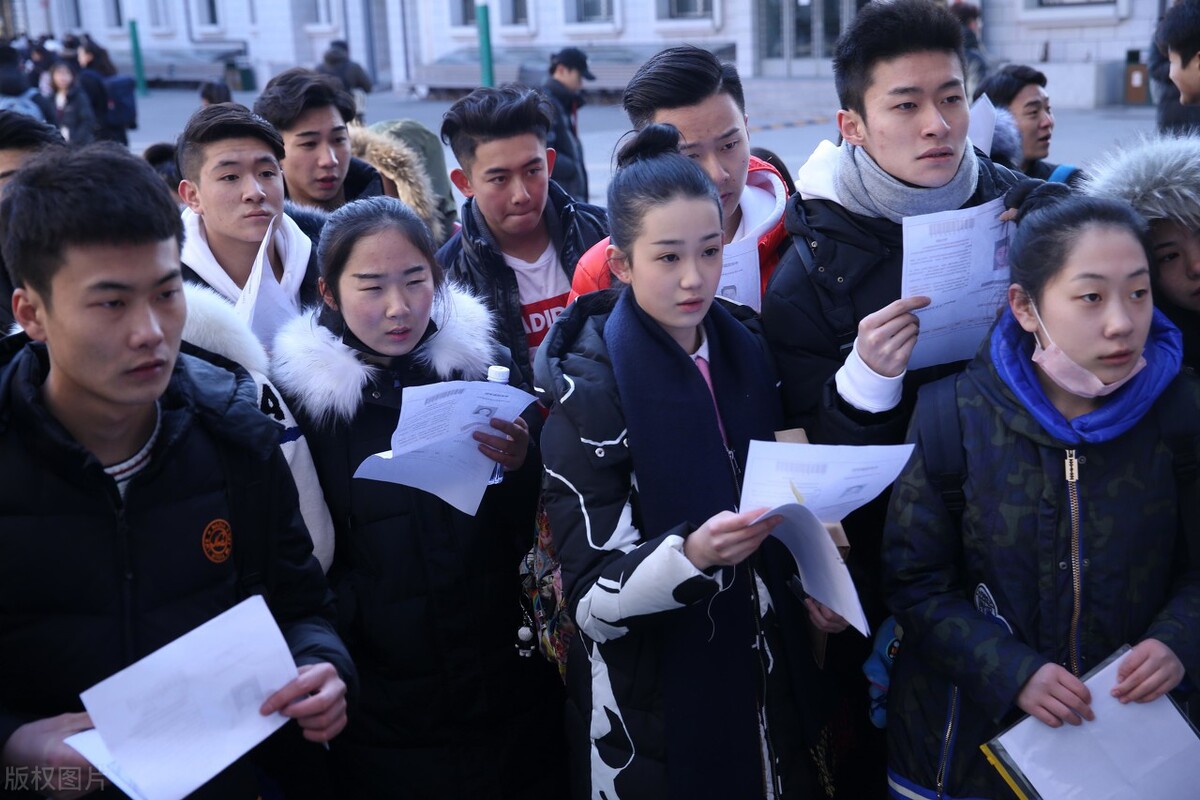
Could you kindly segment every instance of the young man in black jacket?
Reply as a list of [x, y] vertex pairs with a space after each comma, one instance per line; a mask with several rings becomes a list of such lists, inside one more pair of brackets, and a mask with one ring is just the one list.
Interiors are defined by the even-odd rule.
[[589, 70], [586, 55], [579, 48], [567, 47], [551, 56], [550, 73], [543, 85], [543, 90], [552, 103], [554, 114], [547, 145], [557, 153], [551, 178], [577, 201], [588, 202], [588, 179], [578, 130], [577, 117], [578, 110], [585, 102], [582, 94], [583, 80], [595, 80], [595, 75]]
[[[242, 369], [203, 352], [180, 353], [185, 314], [179, 257], [182, 229], [175, 203], [157, 172], [123, 148], [107, 144], [44, 154], [16, 174], [0, 201], [0, 246], [15, 286], [14, 313], [24, 332], [0, 341], [0, 555], [0, 765], [12, 776], [35, 770], [40, 791], [56, 794], [89, 765], [62, 739], [91, 726], [78, 694], [236, 604], [248, 594], [262, 592], [299, 666], [299, 676], [266, 699], [259, 712], [291, 716], [310, 742], [327, 742], [345, 726], [347, 685], [356, 682], [353, 664], [331, 625], [331, 597], [299, 514], [296, 491], [278, 445], [280, 429], [256, 408], [253, 380]], [[249, 799], [259, 795], [258, 783], [247, 759], [239, 759], [192, 796]]]
[[480, 294], [497, 314], [500, 340], [509, 348], [526, 384], [533, 386], [533, 357], [550, 326], [565, 307], [578, 260], [593, 244], [608, 235], [606, 211], [599, 207], [575, 201], [550, 178], [557, 154], [546, 145], [551, 120], [548, 102], [537, 90], [508, 87], [480, 88], [455, 103], [445, 114], [441, 132], [442, 140], [451, 147], [460, 166], [451, 171], [451, 181], [468, 198], [461, 211], [462, 228], [437, 253], [438, 262], [452, 279]]
[[[865, 5], [835, 47], [834, 70], [841, 107], [836, 116], [843, 143], [823, 142], [797, 174], [797, 195], [790, 200], [785, 219], [794, 244], [774, 271], [763, 300], [763, 325], [781, 376], [786, 423], [805, 428], [811, 441], [824, 444], [897, 444], [903, 441], [919, 384], [960, 368], [962, 364], [907, 371], [920, 328], [914, 312], [931, 302], [927, 297], [901, 297], [904, 217], [975, 206], [1002, 196], [1019, 178], [974, 149], [967, 137], [969, 113], [965, 92], [961, 26], [955, 16], [932, 0], [897, 0]], [[871, 625], [876, 626], [887, 613], [881, 597], [879, 552], [887, 497], [866, 506], [843, 521], [853, 547], [850, 564]], [[862, 724], [852, 737], [862, 749], [842, 755], [838, 791], [854, 798], [885, 795], [882, 738]], [[847, 719], [866, 720], [867, 685], [860, 671], [871, 642], [842, 635], [830, 643], [828, 667], [842, 672], [848, 705]]]

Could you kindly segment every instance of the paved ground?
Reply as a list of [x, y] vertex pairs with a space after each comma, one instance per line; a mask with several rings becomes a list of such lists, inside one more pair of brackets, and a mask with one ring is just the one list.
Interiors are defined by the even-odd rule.
[[[794, 173], [821, 139], [835, 137], [834, 117], [837, 105], [831, 79], [807, 79], [783, 80], [753, 79], [745, 83], [752, 144], [775, 150]], [[1093, 110], [1065, 110], [1058, 112], [1050, 160], [1083, 165], [1116, 147], [1154, 129], [1154, 109], [1150, 106], [1110, 107]], [[580, 110], [579, 121], [594, 202], [603, 202], [614, 153], [620, 139], [629, 131], [628, 120], [617, 105], [589, 105]], [[140, 128], [131, 132], [131, 148], [137, 153], [153, 142], [174, 140], [198, 102], [198, 95], [192, 90], [152, 89], [149, 95], [140, 99], [139, 114]], [[371, 94], [367, 112], [368, 122], [399, 118], [415, 118], [437, 132], [449, 101], [416, 99], [389, 93]], [[235, 93], [235, 100], [252, 105], [254, 93]], [[447, 164], [454, 164], [452, 155], [447, 152]]]

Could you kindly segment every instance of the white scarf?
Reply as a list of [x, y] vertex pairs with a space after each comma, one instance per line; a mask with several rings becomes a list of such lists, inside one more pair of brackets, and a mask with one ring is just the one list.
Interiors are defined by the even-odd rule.
[[[271, 222], [263, 239], [244, 287], [239, 288], [212, 255], [201, 218], [188, 207], [181, 212], [186, 235], [181, 260], [213, 289], [233, 304], [238, 316], [246, 321], [260, 341], [269, 351], [276, 332], [282, 324], [300, 312], [299, 292], [307, 270], [313, 243], [287, 214], [279, 214]], [[274, 244], [283, 268], [283, 280], [277, 279], [269, 260], [270, 248]]]

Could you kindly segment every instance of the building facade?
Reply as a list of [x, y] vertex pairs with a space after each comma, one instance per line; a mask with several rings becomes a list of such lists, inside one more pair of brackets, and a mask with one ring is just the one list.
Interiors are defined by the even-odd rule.
[[[141, 47], [149, 55], [161, 53], [180, 59], [238, 52], [249, 79], [260, 86], [272, 75], [291, 65], [315, 65], [332, 39], [344, 39], [381, 86], [400, 90], [434, 88], [450, 76], [478, 80], [480, 7], [486, 7], [498, 81], [512, 79], [520, 63], [541, 60], [551, 51], [570, 44], [582, 48], [617, 82], [656, 49], [683, 41], [699, 43], [735, 60], [743, 76], [816, 77], [831, 75], [829, 56], [835, 39], [865, 0], [0, 0], [0, 22], [25, 23], [32, 34], [86, 31], [120, 57], [130, 51], [129, 20], [137, 20]], [[1155, 24], [1168, 0], [979, 0], [984, 16], [983, 40], [993, 60], [1029, 63], [1048, 73], [1059, 107], [1091, 107], [1120, 101], [1129, 50], [1144, 62]]]

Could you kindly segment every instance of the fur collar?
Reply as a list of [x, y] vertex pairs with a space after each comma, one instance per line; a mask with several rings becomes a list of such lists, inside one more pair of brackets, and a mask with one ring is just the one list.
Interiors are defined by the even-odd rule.
[[[319, 308], [315, 308], [283, 325], [275, 341], [271, 378], [297, 410], [321, 425], [334, 421], [347, 421], [353, 418], [361, 405], [363, 390], [382, 369], [360, 359], [358, 352], [342, 342], [339, 335], [318, 323]], [[479, 298], [448, 281], [442, 299], [436, 301], [431, 316], [439, 328], [415, 353], [415, 357], [441, 380], [463, 379], [484, 380], [489, 366], [496, 363], [502, 352], [495, 339], [495, 322], [492, 314]]]
[[1149, 220], [1164, 219], [1179, 222], [1193, 229], [1200, 228], [1200, 140], [1192, 137], [1148, 136], [1110, 153], [1098, 162], [1088, 166], [1088, 177], [1081, 187], [1086, 195], [1114, 197], [1126, 201]]
[[410, 207], [429, 226], [434, 242], [444, 241], [444, 230], [438, 211], [438, 204], [422, 158], [415, 150], [399, 138], [358, 126], [350, 126], [352, 155], [370, 164], [396, 185], [396, 197]]
[[187, 306], [187, 315], [182, 337], [186, 342], [235, 362], [253, 374], [266, 374], [268, 367], [268, 357], [263, 347], [244, 319], [239, 316], [230, 302], [208, 287], [184, 281], [183, 288]]

